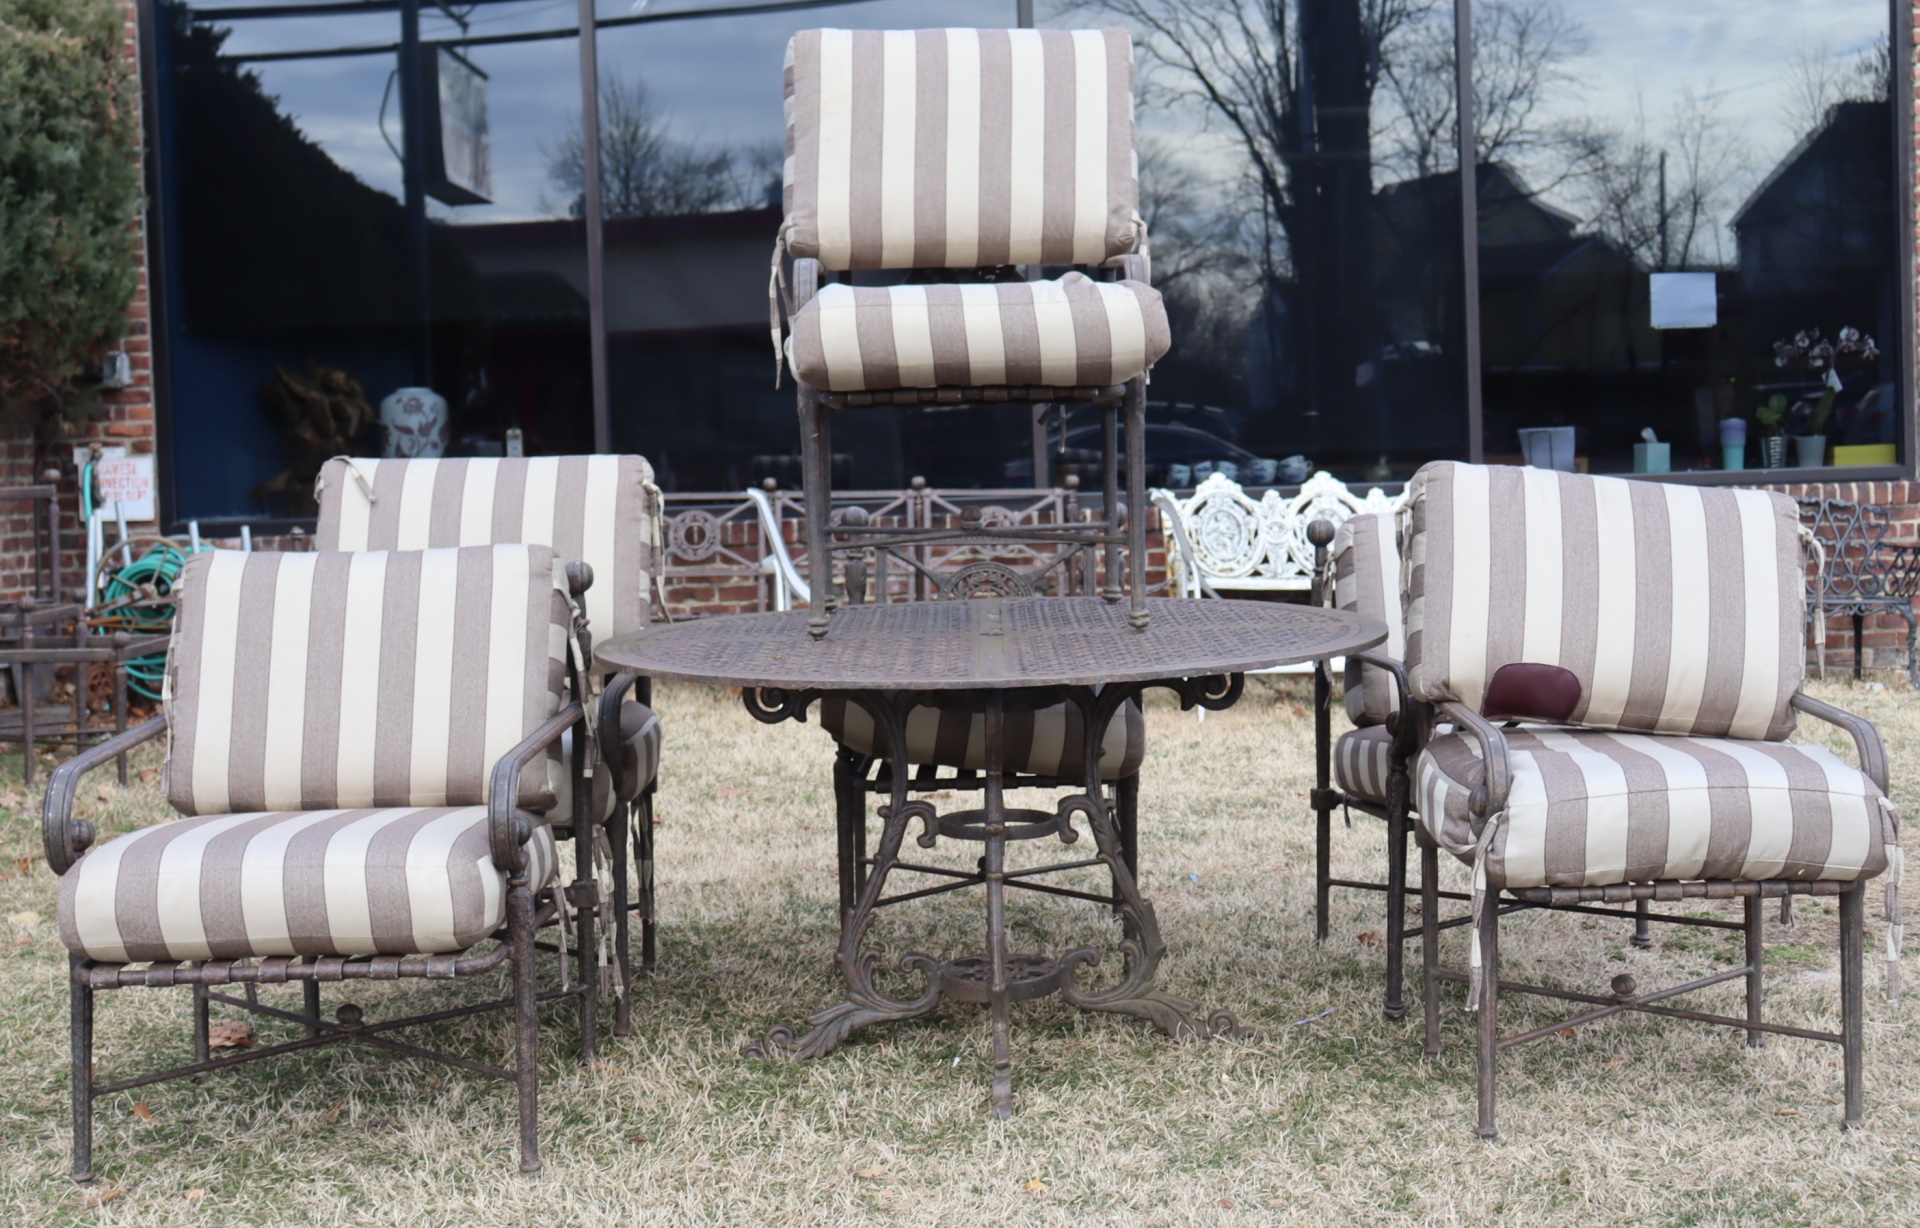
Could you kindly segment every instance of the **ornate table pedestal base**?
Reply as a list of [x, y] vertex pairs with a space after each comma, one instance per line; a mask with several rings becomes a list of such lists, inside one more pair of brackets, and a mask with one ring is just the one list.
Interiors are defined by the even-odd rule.
[[[1002, 749], [1009, 691], [984, 691], [986, 761], [982, 808], [941, 815], [928, 802], [910, 797], [912, 770], [905, 758], [907, 714], [927, 692], [845, 692], [874, 719], [877, 745], [889, 750], [892, 787], [890, 804], [879, 809], [882, 830], [873, 866], [855, 907], [845, 919], [835, 961], [848, 989], [847, 999], [810, 1016], [804, 1035], [782, 1025], [745, 1051], [752, 1058], [795, 1058], [825, 1056], [861, 1026], [927, 1014], [944, 998], [987, 1004], [991, 1013], [993, 1038], [992, 1114], [1002, 1119], [1012, 1116], [1010, 1005], [1056, 993], [1077, 1008], [1136, 1016], [1177, 1038], [1243, 1035], [1237, 1020], [1225, 1011], [1201, 1017], [1192, 1003], [1154, 988], [1155, 975], [1164, 950], [1152, 904], [1142, 896], [1123, 856], [1111, 804], [1099, 775], [1101, 740], [1118, 708], [1148, 686], [1166, 686], [1180, 693], [1185, 707], [1227, 708], [1240, 697], [1243, 676], [1090, 686], [1059, 686], [1011, 693], [1023, 704], [1074, 703], [1084, 719], [1086, 778], [1084, 792], [1061, 798], [1052, 812], [1005, 805]], [[979, 872], [941, 889], [978, 885], [985, 887], [987, 952], [945, 962], [917, 952], [902, 957], [900, 967], [925, 977], [924, 990], [911, 999], [892, 997], [873, 983], [880, 953], [862, 946], [877, 907], [928, 892], [883, 896], [889, 875], [899, 867], [902, 845], [915, 819], [923, 825], [916, 842], [931, 849], [940, 837], [978, 841], [984, 846]], [[1123, 973], [1117, 983], [1101, 989], [1081, 988], [1076, 973], [1101, 961], [1100, 951], [1088, 945], [1055, 957], [1009, 952], [1005, 913], [1006, 891], [1034, 875], [1099, 865], [1107, 868], [1114, 886], [1111, 898], [1053, 888], [1054, 892], [1109, 903], [1121, 917]], [[1097, 845], [1093, 857], [1011, 872], [1005, 864], [1008, 841], [1056, 836], [1066, 846], [1079, 841], [1075, 818], [1084, 820]], [[766, 722], [801, 718], [820, 692], [746, 688], [742, 696], [750, 712]]]

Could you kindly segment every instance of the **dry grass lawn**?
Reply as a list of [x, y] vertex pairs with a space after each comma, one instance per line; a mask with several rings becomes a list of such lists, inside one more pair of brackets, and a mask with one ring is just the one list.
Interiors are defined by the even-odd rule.
[[[0, 1221], [9, 1224], [1262, 1224], [1295, 1222], [1915, 1223], [1920, 1211], [1920, 1004], [1890, 1007], [1880, 994], [1878, 894], [1870, 894], [1866, 1131], [1840, 1132], [1838, 1048], [1783, 1038], [1751, 1051], [1734, 1032], [1633, 1015], [1507, 1054], [1500, 1144], [1473, 1139], [1473, 1054], [1459, 987], [1446, 987], [1447, 1050], [1424, 1058], [1416, 1024], [1381, 1017], [1380, 897], [1337, 892], [1332, 942], [1316, 947], [1311, 930], [1311, 727], [1300, 686], [1256, 683], [1238, 708], [1202, 722], [1156, 700], [1142, 809], [1144, 879], [1171, 947], [1162, 984], [1259, 1029], [1251, 1042], [1172, 1043], [1136, 1020], [1076, 1014], [1053, 1000], [1015, 1008], [1016, 1119], [988, 1121], [986, 1030], [980, 1009], [950, 1005], [927, 1019], [868, 1030], [827, 1060], [791, 1065], [743, 1061], [742, 1045], [833, 1000], [834, 887], [827, 742], [815, 725], [760, 726], [723, 692], [668, 686], [658, 696], [670, 739], [658, 814], [663, 966], [637, 993], [635, 1036], [606, 1042], [602, 1066], [588, 1071], [570, 1056], [572, 1021], [556, 1008], [543, 1034], [543, 1176], [516, 1175], [510, 1088], [448, 1070], [345, 1046], [102, 1099], [98, 1106], [96, 1187], [68, 1183], [65, 958], [55, 930], [55, 880], [39, 861], [38, 796], [21, 791], [11, 750], [0, 785], [0, 1069]], [[1737, 960], [1736, 940], [1711, 931], [1660, 932], [1653, 951], [1630, 950], [1623, 925], [1533, 914], [1509, 926], [1507, 969], [1593, 990], [1628, 968], [1648, 987]], [[1769, 917], [1771, 1017], [1818, 1028], [1837, 1025], [1833, 905], [1814, 901], [1786, 929]], [[129, 989], [101, 997], [98, 1058], [110, 1077], [186, 1057], [188, 993]], [[1911, 692], [1823, 683], [1814, 692], [1877, 720], [1891, 745], [1897, 798], [1913, 813], [1920, 788], [1920, 708]], [[884, 913], [876, 930], [892, 952], [971, 950], [981, 926], [969, 896]], [[1112, 940], [1112, 922], [1088, 908], [1022, 894], [1013, 901], [1020, 944], [1033, 950]], [[113, 787], [107, 771], [85, 790], [87, 816], [111, 832], [164, 817], [156, 786]], [[1369, 877], [1384, 863], [1381, 825], [1359, 817], [1335, 838], [1341, 873]], [[459, 1000], [480, 985], [353, 986], [372, 1018], [399, 1000]], [[503, 1018], [446, 1025], [438, 1038], [504, 1061], [510, 1048]], [[1508, 998], [1510, 1022], [1549, 1020], [1548, 1003]], [[1705, 994], [1737, 1012], [1739, 988]], [[1464, 934], [1452, 932], [1447, 956], [1464, 960]]]

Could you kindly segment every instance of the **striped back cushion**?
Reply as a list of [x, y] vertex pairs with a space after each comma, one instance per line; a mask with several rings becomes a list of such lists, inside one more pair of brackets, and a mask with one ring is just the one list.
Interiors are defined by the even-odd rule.
[[1412, 691], [1421, 701], [1456, 700], [1479, 710], [1495, 672], [1515, 662], [1559, 666], [1578, 678], [1582, 693], [1570, 722], [1600, 728], [1764, 740], [1783, 740], [1794, 727], [1789, 701], [1803, 678], [1804, 579], [1796, 504], [1783, 494], [1592, 477], [1537, 469], [1438, 462], [1422, 468], [1409, 483], [1403, 541], [1407, 551], [1407, 661]]
[[[556, 554], [546, 546], [495, 546], [413, 552], [197, 554], [185, 567], [167, 677], [171, 741], [167, 770], [168, 799], [184, 815], [346, 808], [476, 805], [488, 801], [489, 776], [498, 760], [559, 708], [565, 681], [569, 604]], [[555, 800], [547, 760], [536, 760], [521, 774], [520, 806], [548, 810]]]
[[789, 43], [785, 72], [787, 135], [785, 171], [786, 243], [793, 255], [816, 257], [828, 268], [954, 268], [1023, 263], [1088, 264], [1137, 249], [1139, 194], [1134, 149], [1132, 45], [1127, 31], [972, 29], [861, 31], [801, 31]]
[[[1341, 524], [1332, 547], [1336, 603], [1339, 608], [1378, 618], [1387, 624], [1388, 637], [1377, 651], [1396, 660], [1405, 660], [1406, 640], [1401, 599], [1401, 570], [1394, 513], [1370, 513], [1352, 516]], [[1350, 719], [1357, 726], [1381, 725], [1399, 706], [1398, 686], [1391, 673], [1347, 659], [1345, 702]]]
[[590, 627], [597, 639], [645, 628], [652, 580], [660, 555], [661, 500], [649, 462], [636, 454], [560, 457], [384, 460], [335, 458], [324, 466], [316, 488], [320, 509], [316, 542], [319, 551], [406, 550], [510, 543], [552, 545], [563, 562], [585, 561], [595, 574], [584, 603]]

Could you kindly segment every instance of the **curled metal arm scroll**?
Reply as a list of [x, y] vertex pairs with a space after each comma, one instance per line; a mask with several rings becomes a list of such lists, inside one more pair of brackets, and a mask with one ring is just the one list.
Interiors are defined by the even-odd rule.
[[114, 760], [131, 749], [158, 736], [167, 729], [167, 717], [161, 714], [72, 757], [56, 768], [48, 785], [43, 807], [43, 844], [48, 865], [57, 874], [63, 874], [93, 842], [96, 834], [91, 823], [73, 820], [71, 814], [74, 797], [80, 778], [93, 769]]
[[1217, 711], [1232, 707], [1243, 696], [1245, 680], [1243, 673], [1160, 680], [1147, 684], [1171, 690], [1180, 698], [1183, 712], [1197, 707]]
[[1797, 691], [1789, 701], [1792, 708], [1845, 730], [1853, 739], [1862, 770], [1885, 795], [1889, 789], [1888, 762], [1885, 750], [1876, 727], [1866, 719]]
[[1498, 726], [1457, 701], [1444, 701], [1437, 706], [1438, 718], [1450, 721], [1479, 745], [1486, 774], [1482, 784], [1472, 792], [1470, 807], [1476, 836], [1488, 819], [1504, 810], [1511, 783], [1511, 773], [1506, 742]]
[[[568, 704], [500, 759], [492, 773], [489, 795], [489, 829], [490, 851], [496, 867], [511, 874], [523, 873], [526, 867], [525, 842], [531, 835], [532, 823], [518, 808], [519, 781], [522, 768], [557, 742], [567, 729], [580, 725], [584, 736], [585, 710], [578, 701]], [[577, 804], [584, 809], [590, 806], [587, 781], [575, 781]]]
[[807, 710], [821, 695], [821, 691], [816, 689], [796, 690], [773, 687], [743, 687], [741, 693], [742, 702], [749, 714], [762, 723], [776, 724], [789, 720], [805, 723]]

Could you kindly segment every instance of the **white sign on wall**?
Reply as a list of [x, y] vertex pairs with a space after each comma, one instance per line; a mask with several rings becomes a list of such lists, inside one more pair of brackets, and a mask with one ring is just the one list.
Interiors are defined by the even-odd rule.
[[114, 504], [119, 504], [120, 513], [129, 522], [154, 520], [156, 515], [154, 492], [155, 481], [153, 457], [149, 455], [104, 456], [95, 464], [94, 473], [97, 511], [111, 518], [114, 514]]

